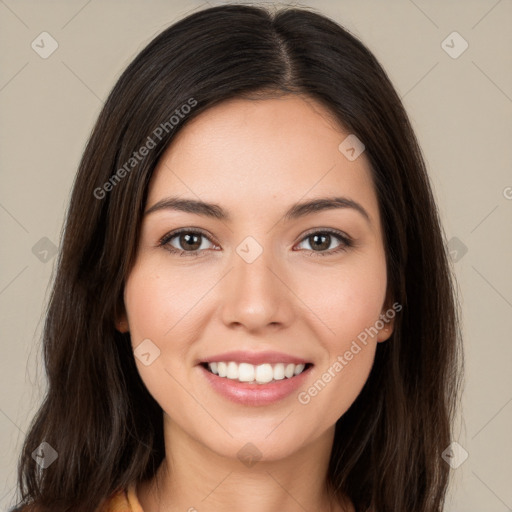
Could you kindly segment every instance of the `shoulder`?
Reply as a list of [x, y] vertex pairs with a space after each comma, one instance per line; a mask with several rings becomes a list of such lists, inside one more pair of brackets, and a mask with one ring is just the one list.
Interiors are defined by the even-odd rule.
[[97, 510], [97, 512], [132, 512], [132, 509], [128, 500], [127, 493], [128, 492], [124, 489], [115, 492], [108, 498], [105, 501]]
[[142, 508], [138, 500], [136, 490], [136, 483], [132, 483], [125, 489], [119, 490], [111, 495], [96, 512], [143, 512]]
[[[128, 495], [128, 489], [121, 489], [111, 494], [95, 512], [142, 512], [141, 509], [134, 509]], [[11, 509], [7, 512], [39, 512], [40, 508], [34, 504], [26, 505], [16, 508]]]

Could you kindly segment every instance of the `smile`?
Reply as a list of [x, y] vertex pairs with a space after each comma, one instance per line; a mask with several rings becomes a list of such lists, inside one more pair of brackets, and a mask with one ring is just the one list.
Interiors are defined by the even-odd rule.
[[242, 362], [238, 363], [231, 361], [218, 361], [209, 363], [205, 362], [198, 365], [205, 382], [210, 389], [223, 398], [240, 405], [253, 407], [260, 406], [267, 406], [280, 402], [291, 395], [304, 385], [314, 365], [310, 363], [301, 363], [297, 364], [291, 363], [263, 363], [256, 365]]
[[243, 383], [253, 383], [261, 385], [288, 379], [301, 374], [312, 364], [309, 363], [305, 364], [281, 363], [274, 364], [266, 363], [255, 365], [243, 362], [239, 363], [232, 361], [222, 362], [203, 363], [203, 367], [219, 377], [229, 379]]

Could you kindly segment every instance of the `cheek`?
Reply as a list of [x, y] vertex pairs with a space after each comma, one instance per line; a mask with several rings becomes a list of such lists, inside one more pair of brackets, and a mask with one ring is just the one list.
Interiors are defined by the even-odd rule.
[[373, 364], [376, 345], [365, 345], [359, 344], [345, 350], [337, 352], [330, 362], [326, 365], [316, 369], [315, 376], [308, 385], [297, 394], [297, 399], [300, 417], [306, 431], [316, 429], [321, 431], [335, 424], [339, 418], [343, 416], [359, 395], [367, 380]]
[[308, 414], [302, 416], [309, 428], [314, 428], [319, 417], [325, 428], [332, 425], [347, 411], [360, 393], [367, 380], [372, 368], [377, 347], [376, 334], [372, 329], [379, 315], [381, 303], [379, 293], [367, 295], [361, 287], [358, 294], [342, 287], [337, 290], [336, 309], [322, 317], [335, 334], [323, 329], [322, 343], [327, 355], [314, 369], [315, 373], [307, 387], [300, 390], [297, 396], [297, 400]]
[[[184, 390], [184, 383], [190, 380], [192, 368], [188, 363], [190, 357], [186, 331], [193, 320], [193, 307], [201, 295], [197, 285], [190, 286], [190, 280], [181, 278], [177, 275], [168, 271], [166, 275], [150, 264], [133, 268], [125, 287], [124, 299], [127, 312], [132, 346], [135, 351], [135, 360], [139, 374], [149, 392], [165, 411], [175, 417], [183, 416], [183, 411], [201, 418], [204, 413]], [[137, 347], [143, 342], [147, 344], [149, 339], [157, 348], [150, 346], [149, 351], [155, 350], [158, 355], [147, 366], [142, 358], [137, 358]]]
[[143, 341], [146, 345], [150, 339], [149, 347], [159, 356], [147, 367], [141, 360], [136, 357], [137, 367], [142, 378], [151, 393], [156, 397], [160, 388], [169, 386], [172, 375], [183, 370], [176, 362], [183, 362], [187, 356], [187, 337], [179, 334], [183, 332], [183, 327], [187, 322], [187, 316], [197, 299], [197, 291], [192, 287], [185, 286], [177, 276], [164, 276], [150, 265], [133, 269], [126, 284], [124, 298], [128, 319], [132, 346], [137, 357], [137, 348]]
[[322, 281], [316, 275], [303, 280], [302, 296], [307, 296], [310, 309], [316, 313], [321, 321], [316, 334], [326, 353], [326, 357], [315, 370], [315, 377], [308, 387], [301, 390], [297, 397], [298, 401], [310, 414], [304, 415], [304, 420], [312, 426], [316, 417], [323, 417], [322, 422], [326, 425], [331, 425], [347, 411], [359, 394], [367, 380], [373, 365], [377, 343], [375, 325], [383, 311], [387, 283], [385, 259], [376, 252], [374, 257], [330, 271]]
[[309, 273], [303, 272], [301, 279], [296, 282], [299, 297], [304, 297], [308, 308], [314, 312], [323, 327], [317, 334], [324, 343], [329, 352], [345, 350], [347, 345], [361, 333], [375, 324], [383, 310], [387, 284], [385, 259], [380, 251], [369, 252], [365, 257], [355, 257], [336, 267], [323, 268], [318, 271]]
[[177, 269], [171, 270], [161, 265], [151, 265], [147, 264], [133, 270], [126, 284], [124, 297], [133, 345], [146, 338], [157, 340], [163, 344], [172, 339], [174, 345], [179, 342], [180, 336], [176, 339], [175, 333], [181, 331], [187, 322], [189, 317], [195, 316], [194, 307], [206, 293], [212, 285], [212, 280], [206, 277], [199, 279], [195, 276], [181, 272]]

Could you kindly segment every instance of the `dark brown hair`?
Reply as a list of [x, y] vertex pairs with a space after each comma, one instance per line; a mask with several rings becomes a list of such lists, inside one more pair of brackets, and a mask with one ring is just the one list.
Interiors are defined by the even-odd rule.
[[[442, 229], [419, 146], [401, 102], [383, 68], [361, 42], [335, 22], [309, 9], [285, 8], [272, 14], [261, 8], [228, 4], [195, 12], [165, 30], [145, 47], [119, 78], [105, 104], [83, 154], [72, 192], [43, 334], [44, 361], [48, 380], [47, 393], [26, 437], [18, 471], [19, 504], [35, 503], [41, 512], [92, 512], [114, 491], [153, 476], [164, 456], [162, 410], [143, 385], [135, 364], [129, 336], [116, 331], [114, 320], [123, 306], [123, 286], [134, 262], [149, 180], [163, 152], [186, 122], [225, 99], [261, 94], [303, 94], [325, 105], [346, 132], [355, 134], [365, 145], [382, 218], [390, 298], [402, 305], [391, 339], [378, 345], [373, 369], [362, 391], [348, 411], [337, 421], [327, 483], [334, 492], [349, 495], [357, 511], [396, 512], [441, 512], [450, 472], [440, 453], [451, 443], [451, 424], [460, 391], [462, 368], [457, 302]], [[52, 466], [42, 471], [30, 456], [43, 440], [59, 453]], [[133, 153], [146, 144], [150, 136], [155, 146], [133, 166]], [[167, 125], [158, 140], [154, 130]]]

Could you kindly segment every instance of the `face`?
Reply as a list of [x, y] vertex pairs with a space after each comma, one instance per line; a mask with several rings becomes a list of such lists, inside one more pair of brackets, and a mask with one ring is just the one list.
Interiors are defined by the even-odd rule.
[[[321, 105], [304, 96], [284, 96], [271, 100], [229, 100], [204, 112], [182, 129], [159, 162], [150, 184], [136, 261], [125, 286], [125, 330], [129, 330], [140, 375], [151, 394], [163, 408], [165, 424], [221, 456], [234, 458], [245, 443], [253, 443], [267, 460], [285, 457], [325, 435], [352, 404], [369, 376], [377, 344], [389, 338], [393, 323], [386, 314], [386, 260], [377, 201], [365, 152], [351, 160], [338, 147], [350, 133], [344, 132]], [[342, 198], [337, 207], [290, 208], [322, 198]], [[176, 199], [215, 204], [210, 208], [176, 201]]]

